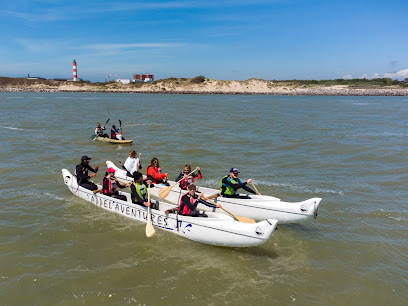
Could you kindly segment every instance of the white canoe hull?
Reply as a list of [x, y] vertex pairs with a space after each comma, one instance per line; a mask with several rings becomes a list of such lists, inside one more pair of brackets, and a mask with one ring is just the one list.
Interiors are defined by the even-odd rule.
[[[317, 217], [317, 213], [321, 198], [313, 198], [300, 202], [283, 202], [278, 198], [262, 195], [255, 195], [251, 194], [249, 199], [245, 199], [218, 197], [215, 201], [220, 204], [227, 210], [236, 215], [248, 217], [258, 221], [268, 219], [276, 219], [280, 223], [295, 223], [304, 221], [308, 219]], [[171, 189], [169, 195], [164, 199], [178, 206], [181, 196], [187, 191], [180, 189], [178, 184]], [[133, 179], [126, 176], [126, 171], [120, 169], [114, 165], [111, 161], [106, 161], [107, 167], [113, 167], [116, 171], [115, 175], [119, 180], [127, 182], [133, 181]], [[218, 190], [202, 187], [198, 187], [198, 192], [203, 192], [204, 196], [209, 196], [220, 192]], [[155, 187], [151, 188], [151, 195], [159, 198], [159, 190], [167, 186], [162, 184], [155, 184]], [[227, 214], [223, 209], [210, 208], [200, 203], [197, 208], [204, 210], [210, 210], [214, 212]], [[170, 185], [174, 185], [175, 181], [168, 181]]]
[[[211, 245], [231, 247], [249, 247], [259, 245], [266, 242], [272, 234], [275, 229], [277, 224], [277, 220], [269, 219], [256, 223], [245, 223], [239, 222], [228, 216], [216, 213], [207, 212], [208, 218], [200, 217], [191, 217], [172, 214], [165, 215], [164, 211], [175, 207], [173, 204], [159, 202], [159, 210], [151, 210], [151, 219], [153, 226], [168, 231], [195, 241]], [[62, 169], [62, 173], [64, 182], [73, 194], [92, 203], [93, 204], [106, 210], [111, 211], [141, 222], [147, 222], [147, 208], [136, 204], [131, 203], [130, 194], [123, 192], [120, 193], [127, 196], [128, 201], [122, 201], [99, 193], [95, 194], [91, 191], [79, 186], [78, 185], [75, 177], [66, 169]]]

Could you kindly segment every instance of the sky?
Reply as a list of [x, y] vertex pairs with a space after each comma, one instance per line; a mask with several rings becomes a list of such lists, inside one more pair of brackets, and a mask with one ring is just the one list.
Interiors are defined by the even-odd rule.
[[77, 60], [78, 77], [93, 82], [116, 78], [131, 79], [134, 73], [151, 73], [159, 80], [171, 77], [188, 78], [201, 75], [215, 80], [246, 80], [252, 78], [268, 80], [311, 80], [386, 77], [401, 80], [408, 77], [408, 1], [323, 0], [217, 0], [197, 1], [167, 0], [99, 1], [35, 0], [0, 0], [0, 76], [13, 77], [37, 76], [47, 78], [72, 78], [72, 61]]

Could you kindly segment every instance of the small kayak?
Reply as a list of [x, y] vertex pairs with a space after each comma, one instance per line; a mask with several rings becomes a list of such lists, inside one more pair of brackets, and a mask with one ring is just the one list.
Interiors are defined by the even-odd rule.
[[110, 143], [119, 144], [130, 144], [134, 141], [132, 140], [121, 140], [113, 139], [106, 137], [100, 137], [93, 135], [92, 134], [92, 139], [94, 140], [106, 142]]
[[[256, 195], [252, 194], [248, 195], [242, 194], [245, 198], [237, 198], [217, 197], [214, 201], [222, 205], [222, 207], [236, 215], [251, 218], [255, 220], [276, 219], [280, 223], [295, 223], [304, 221], [313, 218], [317, 219], [317, 213], [321, 198], [313, 198], [300, 202], [285, 202], [275, 197], [263, 195]], [[177, 183], [170, 191], [165, 200], [178, 206], [181, 196], [187, 192], [181, 189]], [[124, 182], [130, 182], [134, 179], [127, 176], [125, 171], [115, 166], [111, 161], [107, 161], [106, 165], [115, 169], [115, 177]], [[219, 190], [198, 186], [196, 192], [201, 192], [207, 197], [220, 192]], [[167, 187], [163, 184], [156, 184], [151, 190], [151, 195], [158, 198], [160, 189]], [[223, 209], [212, 208], [212, 212], [225, 213]], [[197, 208], [202, 209], [208, 209], [208, 207], [200, 203]], [[175, 181], [167, 181], [170, 185], [174, 185]]]
[[[195, 241], [211, 245], [230, 247], [250, 247], [259, 245], [265, 243], [270, 237], [276, 228], [278, 220], [270, 219], [263, 219], [263, 221], [255, 223], [245, 223], [236, 221], [232, 217], [222, 214], [211, 212], [204, 212], [208, 217], [194, 217], [178, 215], [173, 213], [166, 214], [165, 211], [176, 207], [175, 205], [168, 203], [156, 201], [159, 209], [151, 209], [151, 221], [154, 227], [158, 228]], [[147, 207], [140, 206], [131, 202], [130, 194], [119, 190], [119, 194], [127, 196], [127, 202], [98, 193], [94, 194], [91, 190], [86, 189], [78, 185], [75, 177], [67, 169], [62, 169], [62, 174], [64, 182], [71, 192], [75, 195], [99, 207], [112, 212], [117, 213], [134, 220], [146, 223], [148, 214]], [[99, 184], [97, 188], [102, 188]]]

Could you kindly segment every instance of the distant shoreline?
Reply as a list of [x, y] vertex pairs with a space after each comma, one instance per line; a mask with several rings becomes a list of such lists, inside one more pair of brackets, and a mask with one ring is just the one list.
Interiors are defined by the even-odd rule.
[[71, 92], [94, 93], [121, 93], [144, 94], [188, 94], [211, 95], [263, 95], [304, 96], [408, 96], [408, 86], [381, 86], [369, 84], [344, 84], [327, 85], [308, 83], [296, 81], [289, 81], [283, 82], [254, 79], [250, 79], [246, 81], [220, 81], [202, 78], [198, 82], [194, 82], [198, 78], [190, 79], [180, 79], [172, 78], [164, 80], [159, 80], [150, 84], [142, 83], [121, 84], [116, 82], [102, 83], [78, 82], [62, 82], [51, 80], [35, 80], [19, 79], [0, 77], [0, 92]]

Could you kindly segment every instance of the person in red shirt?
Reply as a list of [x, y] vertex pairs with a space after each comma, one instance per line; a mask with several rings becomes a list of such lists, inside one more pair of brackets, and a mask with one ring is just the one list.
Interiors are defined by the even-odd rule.
[[170, 185], [167, 181], [167, 173], [162, 173], [162, 171], [159, 165], [159, 160], [155, 157], [151, 160], [151, 164], [147, 167], [147, 178], [156, 184], [165, 184], [166, 186], [170, 186]]

